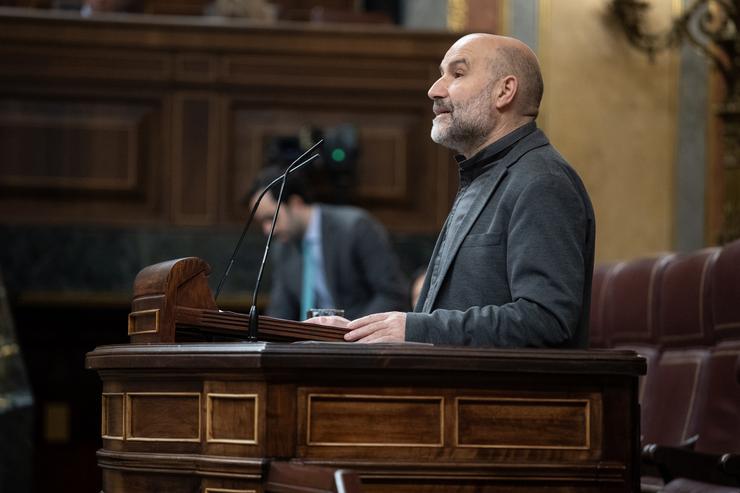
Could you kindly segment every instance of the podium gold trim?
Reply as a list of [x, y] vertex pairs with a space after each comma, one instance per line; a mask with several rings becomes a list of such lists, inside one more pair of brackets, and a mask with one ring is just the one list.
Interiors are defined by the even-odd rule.
[[[370, 447], [414, 447], [437, 448], [444, 447], [445, 400], [444, 396], [391, 395], [373, 394], [332, 394], [317, 393], [313, 394], [308, 394], [306, 400], [307, 409], [306, 432], [306, 445], [311, 446]], [[417, 443], [371, 442], [367, 443], [363, 442], [322, 442], [312, 441], [311, 434], [312, 415], [311, 414], [312, 407], [311, 402], [313, 398], [356, 399], [392, 400], [401, 401], [438, 401], [439, 405], [439, 434], [438, 441], [434, 443]]]
[[[128, 336], [134, 335], [151, 333], [155, 333], [159, 332], [160, 322], [160, 316], [159, 318], [160, 309], [156, 309], [140, 310], [141, 311], [130, 312], [128, 316]], [[135, 330], [135, 318], [146, 316], [154, 314], [154, 329], [146, 330]]]
[[[569, 450], [589, 450], [591, 447], [591, 403], [589, 399], [585, 398], [576, 399], [554, 398], [524, 398], [502, 397], [483, 397], [467, 396], [465, 397], [455, 397], [454, 404], [454, 446], [458, 448], [482, 448], [505, 449], [526, 449]], [[584, 404], [584, 416], [585, 422], [584, 431], [585, 445], [527, 445], [503, 443], [491, 444], [461, 444], [459, 439], [460, 425], [460, 410], [459, 406], [461, 401], [486, 401], [506, 403], [551, 403], [574, 404]]]
[[[125, 393], [122, 392], [118, 393], [109, 393], [103, 392], [101, 402], [101, 438], [106, 439], [119, 440], [123, 441], [124, 440], [126, 424], [125, 413], [125, 403], [126, 405]], [[121, 435], [108, 435], [108, 398], [112, 396], [121, 396]]]
[[[180, 442], [197, 443], [201, 441], [201, 430], [202, 426], [201, 411], [201, 394], [197, 392], [131, 392], [126, 394], [125, 419], [125, 440], [129, 441], [148, 442]], [[139, 396], [154, 397], [198, 397], [197, 410], [197, 416], [198, 420], [197, 429], [197, 437], [189, 438], [151, 437], [135, 437], [131, 435], [132, 431], [132, 411], [131, 400], [132, 396], [135, 397]]]
[[[211, 443], [221, 443], [258, 445], [259, 403], [259, 394], [239, 394], [217, 393], [207, 393], [206, 398], [206, 442]], [[245, 400], [250, 399], [254, 401], [254, 412], [253, 433], [254, 439], [220, 438], [213, 438], [212, 431], [212, 410], [213, 412], [212, 403], [213, 398], [228, 399], [236, 400], [239, 399]]]

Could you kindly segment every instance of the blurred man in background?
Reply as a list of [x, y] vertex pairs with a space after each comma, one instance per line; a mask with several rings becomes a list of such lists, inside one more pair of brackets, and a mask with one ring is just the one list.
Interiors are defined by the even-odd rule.
[[[406, 283], [384, 228], [366, 212], [358, 208], [314, 203], [305, 174], [299, 172], [291, 174], [286, 183], [274, 234], [278, 242], [271, 260], [273, 268], [272, 287], [267, 315], [285, 319], [304, 320], [308, 310], [314, 308], [342, 308], [347, 317], [354, 318], [381, 311], [404, 309], [407, 303]], [[277, 186], [265, 195], [254, 217], [265, 234], [269, 234], [273, 216], [277, 207]], [[270, 166], [262, 171], [252, 186], [250, 203], [253, 207], [258, 196], [271, 181], [283, 174], [284, 170]]]

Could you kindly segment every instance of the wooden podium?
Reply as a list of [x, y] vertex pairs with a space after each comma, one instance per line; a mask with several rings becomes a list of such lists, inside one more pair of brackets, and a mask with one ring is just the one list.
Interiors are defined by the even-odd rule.
[[[419, 344], [355, 344], [339, 342], [192, 342], [201, 332], [204, 338], [237, 337], [246, 330], [245, 315], [218, 312], [207, 284], [208, 265], [192, 257], [145, 268], [137, 277], [129, 326], [132, 344], [99, 347], [87, 355], [87, 367], [98, 371], [102, 381], [102, 448], [98, 453], [105, 493], [164, 491], [211, 493], [262, 492], [266, 467], [273, 458], [358, 470], [365, 492], [408, 492], [569, 491], [639, 491], [639, 436], [638, 375], [645, 373], [645, 360], [628, 351], [514, 350], [443, 347]], [[341, 338], [337, 329], [266, 319], [260, 337], [281, 340], [310, 339], [314, 330], [322, 339]]]

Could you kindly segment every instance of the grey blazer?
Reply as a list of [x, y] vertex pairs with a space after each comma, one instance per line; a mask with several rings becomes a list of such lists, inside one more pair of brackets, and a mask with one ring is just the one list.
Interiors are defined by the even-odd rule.
[[[406, 283], [383, 226], [364, 211], [355, 207], [320, 205], [321, 228], [323, 261], [328, 287], [337, 308], [344, 308], [346, 317], [352, 319], [372, 313], [396, 310], [407, 310], [408, 298]], [[277, 244], [272, 262], [273, 271], [270, 301], [266, 314], [274, 317], [296, 320], [303, 320], [306, 314], [300, 314], [302, 255], [298, 244]]]
[[[420, 311], [430, 297], [427, 313], [408, 313], [406, 324], [406, 340], [439, 344], [509, 347], [587, 347], [591, 281], [594, 257], [595, 225], [594, 213], [585, 187], [576, 173], [550, 144], [543, 132], [536, 130], [516, 143], [500, 162], [475, 179], [478, 196], [464, 218], [458, 237], [452, 239], [451, 255], [441, 259], [439, 281], [432, 287], [428, 275], [415, 310]], [[432, 263], [440, 248], [439, 238], [432, 257]]]

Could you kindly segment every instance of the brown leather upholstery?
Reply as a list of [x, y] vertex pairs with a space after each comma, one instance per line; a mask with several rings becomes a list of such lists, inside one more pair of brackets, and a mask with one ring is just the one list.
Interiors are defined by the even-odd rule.
[[[737, 487], [711, 485], [740, 482], [740, 474], [720, 470], [718, 457], [737, 457], [740, 452], [740, 239], [720, 249], [711, 248], [680, 256], [673, 255], [622, 262], [613, 267], [605, 266], [595, 271], [593, 304], [599, 311], [592, 316], [593, 339], [606, 341], [608, 347], [633, 349], [647, 358], [648, 372], [641, 385], [643, 443], [658, 443], [659, 447], [651, 446], [652, 467], [658, 465], [665, 479], [679, 478], [669, 482], [662, 491], [699, 493], [740, 491]], [[693, 437], [695, 441], [695, 452], [684, 448], [671, 448]], [[687, 456], [667, 469], [675, 452]], [[658, 491], [662, 485], [659, 477], [653, 483], [643, 485]], [[704, 462], [694, 463], [692, 457], [703, 457]], [[700, 481], [682, 478], [684, 474]]]
[[640, 379], [639, 397], [642, 403], [646, 384], [651, 380], [659, 353], [657, 345], [658, 340], [656, 319], [657, 313], [657, 298], [659, 294], [660, 280], [663, 270], [674, 255], [665, 255], [660, 257], [639, 259], [621, 262], [615, 265], [607, 277], [605, 285], [605, 300], [603, 312], [606, 338], [613, 348], [633, 350], [645, 358], [647, 363], [647, 374]]
[[615, 264], [600, 264], [594, 267], [592, 282], [589, 333], [589, 343], [591, 348], [601, 348], [608, 347], [609, 342], [607, 338], [606, 328], [604, 326], [604, 312], [606, 305], [611, 300], [606, 295], [606, 286], [610, 272]]
[[612, 346], [641, 344], [654, 345], [658, 342], [656, 321], [657, 309], [656, 299], [661, 276], [666, 265], [674, 255], [665, 255], [660, 257], [639, 259], [621, 262], [614, 266], [605, 288], [608, 300], [604, 310], [604, 321], [608, 339]]
[[711, 276], [712, 306], [712, 313], [714, 321], [714, 340], [740, 340], [740, 239], [724, 246], [716, 260]]
[[658, 336], [661, 347], [679, 347], [708, 346], [712, 344], [712, 317], [710, 288], [714, 265], [720, 251], [718, 248], [709, 248], [688, 254], [674, 257], [666, 264], [660, 277], [659, 296], [657, 310], [657, 324]]
[[740, 382], [736, 379], [737, 372], [736, 367], [740, 352], [740, 239], [723, 247], [716, 259], [710, 275], [711, 307], [713, 326], [713, 336], [716, 342], [711, 351], [708, 361], [706, 382], [701, 391], [705, 394], [700, 398], [703, 405], [699, 411], [700, 419], [697, 430], [699, 435], [696, 445], [696, 451], [711, 453], [740, 453]]
[[662, 445], [679, 446], [697, 433], [699, 401], [699, 391], [702, 385], [711, 342], [712, 326], [709, 291], [711, 270], [719, 249], [706, 249], [700, 251], [671, 258], [664, 267], [654, 299], [657, 304], [657, 328], [659, 341], [664, 350], [655, 363], [650, 378], [646, 383], [642, 403], [643, 443], [656, 443]]
[[700, 421], [697, 428], [699, 436], [695, 446], [696, 451], [719, 454], [730, 453], [740, 453], [740, 383], [736, 378], [736, 367], [740, 352], [740, 341], [726, 341], [718, 344], [711, 351], [707, 365], [707, 371], [706, 386], [701, 390], [706, 393], [701, 397], [704, 405], [700, 411]]
[[706, 365], [709, 355], [709, 348], [697, 349], [675, 349], [664, 352], [657, 361], [650, 380], [646, 382], [642, 403], [643, 443], [656, 443], [662, 445], [679, 446], [697, 434], [699, 401], [702, 395], [701, 388], [704, 384]]

